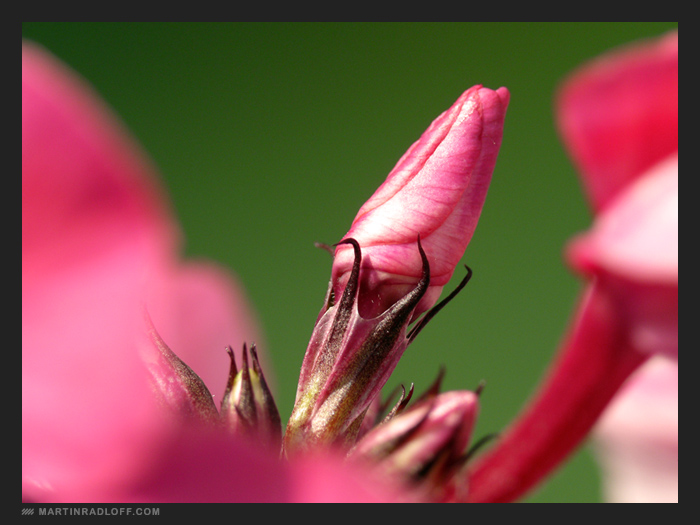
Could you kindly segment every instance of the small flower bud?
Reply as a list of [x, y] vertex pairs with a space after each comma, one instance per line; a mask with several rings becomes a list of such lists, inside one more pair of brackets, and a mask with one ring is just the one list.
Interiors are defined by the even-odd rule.
[[466, 449], [469, 443], [478, 412], [478, 395], [473, 391], [452, 391], [423, 399], [392, 418], [376, 427], [360, 440], [350, 454], [350, 459], [366, 462], [383, 475], [402, 481], [415, 488], [427, 491], [431, 499], [442, 499], [456, 491], [466, 491], [465, 479], [456, 475], [464, 466]]
[[247, 347], [244, 343], [242, 355], [241, 370], [237, 369], [233, 350], [229, 345], [226, 349], [231, 361], [229, 377], [221, 406], [221, 415], [225, 425], [233, 432], [257, 436], [269, 442], [270, 445], [279, 446], [281, 439], [281, 423], [280, 416], [272, 395], [265, 380], [254, 345], [250, 348], [252, 367], [248, 363], [248, 352]]

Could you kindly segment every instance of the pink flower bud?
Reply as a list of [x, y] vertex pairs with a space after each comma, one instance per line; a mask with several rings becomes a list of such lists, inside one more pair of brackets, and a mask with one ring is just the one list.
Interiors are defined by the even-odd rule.
[[478, 412], [478, 395], [473, 391], [453, 391], [429, 397], [411, 406], [388, 421], [376, 427], [360, 440], [350, 454], [349, 459], [366, 462], [382, 475], [387, 476], [418, 490], [426, 492], [425, 496], [434, 501], [444, 499], [451, 490], [466, 491], [466, 476], [456, 476], [462, 469], [465, 463], [467, 447], [470, 441]]
[[[434, 304], [464, 253], [472, 237], [482, 210], [500, 146], [505, 115], [510, 96], [506, 87], [495, 90], [474, 86], [461, 95], [452, 107], [439, 116], [402, 157], [381, 186], [361, 208], [345, 238], [354, 238], [361, 245], [363, 256], [362, 291], [359, 300], [360, 315], [368, 318], [378, 315], [414, 287], [422, 273], [422, 264], [415, 242], [419, 235], [432, 269], [430, 287], [413, 316], [417, 316]], [[333, 289], [338, 297], [344, 288], [353, 265], [353, 253], [348, 245], [338, 245], [332, 271]]]
[[500, 145], [504, 118], [509, 96], [505, 87], [495, 91], [476, 86], [463, 94], [452, 107], [438, 118], [400, 160], [385, 182], [360, 210], [346, 238], [337, 245], [329, 288], [303, 361], [295, 405], [285, 434], [284, 447], [286, 451], [319, 443], [342, 443], [348, 447], [354, 442], [366, 411], [385, 383], [407, 346], [444, 301], [407, 332], [408, 324], [434, 304], [470, 241], [482, 208]]

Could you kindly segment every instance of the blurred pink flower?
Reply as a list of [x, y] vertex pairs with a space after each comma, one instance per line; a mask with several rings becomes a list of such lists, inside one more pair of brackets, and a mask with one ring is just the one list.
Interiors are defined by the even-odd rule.
[[[497, 445], [473, 468], [469, 498], [474, 501], [504, 501], [518, 497], [541, 479], [583, 439], [628, 376], [652, 354], [662, 354], [677, 360], [678, 346], [678, 36], [676, 32], [654, 41], [635, 44], [602, 56], [575, 73], [561, 89], [556, 110], [563, 139], [579, 169], [595, 215], [593, 228], [573, 241], [567, 251], [569, 263], [589, 280], [570, 334], [561, 349], [558, 358], [533, 401]], [[619, 414], [625, 408], [613, 408], [613, 415], [605, 415], [601, 436], [605, 459], [611, 460], [610, 450], [620, 450], [623, 429], [614, 430], [615, 423], [631, 428]], [[610, 470], [621, 471], [623, 461], [629, 473], [640, 456], [631, 452], [623, 456], [616, 456]], [[657, 449], [659, 456], [648, 461], [646, 466], [664, 463], [670, 449], [664, 444]], [[677, 465], [676, 460], [663, 465], [664, 476]], [[662, 431], [667, 439], [675, 431], [672, 424]], [[677, 411], [677, 401], [666, 406], [670, 412]], [[660, 418], [660, 425], [672, 420], [672, 416]], [[630, 436], [630, 445], [644, 440]], [[617, 407], [628, 406], [622, 399]]]
[[[593, 276], [616, 297], [618, 310], [622, 312], [632, 346], [640, 353], [661, 354], [638, 370], [615, 397], [596, 427], [594, 435], [605, 476], [604, 487], [608, 498], [613, 501], [678, 501], [678, 101], [678, 35], [676, 31], [657, 40], [636, 45], [593, 62], [573, 77], [562, 93], [562, 130], [584, 176], [584, 185], [598, 214], [591, 230], [573, 240], [567, 252], [571, 265], [585, 275]], [[608, 121], [600, 121], [593, 107], [614, 108]]]
[[[185, 410], [166, 411], [155, 394], [149, 371], [168, 375], [159, 356], [160, 336], [219, 396], [224, 390], [230, 361], [224, 349], [230, 343], [240, 350], [243, 341], [262, 342], [242, 289], [232, 276], [208, 262], [180, 262], [177, 255], [180, 234], [151, 165], [91, 89], [43, 50], [32, 44], [22, 44], [22, 487], [24, 501], [58, 502], [277, 501], [391, 501], [395, 496], [386, 485], [377, 487], [329, 453], [282, 462], [265, 450], [191, 418]], [[146, 305], [157, 334], [142, 313]]]

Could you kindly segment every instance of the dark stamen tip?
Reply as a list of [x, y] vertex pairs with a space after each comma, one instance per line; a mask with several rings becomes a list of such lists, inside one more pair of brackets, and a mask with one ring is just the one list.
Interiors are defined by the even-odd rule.
[[250, 375], [248, 361], [248, 351], [246, 343], [243, 343], [242, 357], [241, 362], [241, 367], [242, 377], [243, 381], [250, 383]]
[[404, 410], [411, 398], [414, 390], [414, 386], [412, 382], [407, 396], [405, 386], [400, 385], [402, 392], [400, 397], [398, 401], [391, 410], [385, 417], [382, 422], [382, 424], [387, 422], [393, 418], [397, 414]]
[[360, 267], [362, 256], [360, 245], [354, 238], [347, 238], [334, 245], [335, 246], [343, 244], [350, 244], [353, 246], [354, 254], [354, 261], [350, 276], [344, 294], [343, 300], [345, 299], [345, 295], [352, 296], [348, 298], [353, 300], [358, 287]]
[[411, 399], [413, 395], [414, 389], [414, 385], [415, 384], [411, 383], [408, 394], [407, 394], [399, 404], [398, 410], [401, 411], [407, 406]]

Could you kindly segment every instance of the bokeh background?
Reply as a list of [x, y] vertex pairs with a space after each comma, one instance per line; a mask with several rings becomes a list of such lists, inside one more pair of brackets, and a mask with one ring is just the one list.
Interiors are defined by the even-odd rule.
[[[90, 81], [136, 136], [160, 170], [185, 234], [184, 256], [210, 258], [233, 270], [244, 284], [265, 332], [264, 348], [273, 364], [277, 398], [283, 420], [291, 413], [300, 363], [328, 283], [331, 258], [312, 243], [339, 241], [357, 211], [428, 124], [470, 86], [509, 87], [511, 95], [501, 152], [479, 226], [463, 260], [476, 272], [466, 290], [436, 317], [407, 351], [388, 385], [415, 383], [418, 393], [432, 382], [442, 365], [446, 365], [445, 389], [474, 388], [483, 379], [486, 383], [476, 437], [503, 429], [531, 394], [564, 334], [582, 283], [563, 265], [562, 248], [572, 235], [587, 228], [591, 219], [575, 173], [554, 127], [553, 100], [559, 82], [580, 64], [613, 47], [641, 38], [658, 36], [678, 25], [674, 23], [151, 23], [23, 23], [23, 37], [42, 44]], [[586, 445], [527, 501], [600, 502], [599, 475], [590, 446]], [[464, 276], [458, 268], [448, 291]]]

